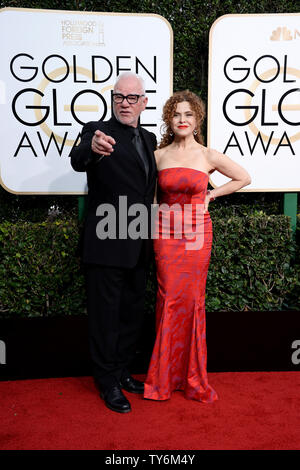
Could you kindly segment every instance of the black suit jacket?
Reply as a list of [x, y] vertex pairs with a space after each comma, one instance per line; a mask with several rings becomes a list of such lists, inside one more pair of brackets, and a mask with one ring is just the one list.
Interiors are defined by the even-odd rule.
[[[72, 166], [74, 170], [87, 173], [88, 193], [88, 203], [83, 234], [82, 253], [84, 263], [123, 267], [133, 267], [137, 264], [142, 248], [149, 257], [151, 250], [151, 229], [150, 225], [151, 205], [153, 201], [157, 172], [154, 151], [156, 147], [156, 139], [155, 135], [140, 127], [141, 133], [149, 159], [149, 174], [148, 179], [142, 162], [131, 142], [132, 133], [129, 127], [122, 124], [113, 117], [108, 121], [89, 122], [83, 127], [80, 144], [72, 149], [70, 154]], [[126, 224], [126, 231], [131, 222], [140, 214], [129, 216], [120, 203], [120, 196], [122, 196], [122, 204], [127, 203], [127, 209], [134, 204], [143, 204], [148, 212], [148, 239], [137, 238], [133, 239], [119, 232], [121, 218], [122, 229]], [[114, 138], [116, 142], [112, 154], [99, 159], [99, 155], [94, 153], [91, 149], [91, 141], [94, 134], [97, 129]], [[97, 226], [101, 220], [107, 218], [108, 213], [104, 211], [104, 204], [108, 204], [115, 210], [116, 238], [99, 239], [96, 232]], [[97, 215], [97, 211], [100, 205], [103, 210], [101, 215]]]

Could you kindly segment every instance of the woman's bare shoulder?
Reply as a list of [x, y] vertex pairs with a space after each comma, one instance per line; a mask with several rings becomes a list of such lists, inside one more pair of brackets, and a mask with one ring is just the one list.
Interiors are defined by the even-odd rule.
[[158, 149], [154, 152], [157, 165], [159, 166], [159, 164], [161, 160], [166, 154], [168, 151], [168, 147], [170, 146], [165, 146], [167, 147], [160, 148]]
[[214, 164], [215, 164], [223, 157], [225, 157], [225, 155], [215, 149], [207, 147], [205, 147], [205, 155], [208, 162], [213, 165]]

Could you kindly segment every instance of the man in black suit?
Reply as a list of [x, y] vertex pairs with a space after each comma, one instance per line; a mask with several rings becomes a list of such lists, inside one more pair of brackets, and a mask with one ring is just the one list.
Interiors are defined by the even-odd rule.
[[[89, 323], [90, 352], [94, 368], [94, 378], [107, 407], [115, 411], [125, 413], [131, 411], [131, 406], [121, 389], [135, 393], [143, 393], [144, 388], [143, 383], [133, 378], [128, 369], [135, 352], [135, 347], [142, 327], [146, 281], [146, 270], [151, 251], [150, 221], [144, 220], [149, 237], [133, 237], [128, 234], [128, 228], [135, 217], [126, 212], [134, 204], [142, 204], [150, 215], [154, 195], [157, 170], [154, 155], [156, 144], [156, 136], [138, 125], [140, 115], [147, 105], [143, 80], [135, 74], [126, 73], [119, 76], [113, 91], [113, 106], [114, 116], [108, 121], [89, 122], [83, 127], [80, 144], [71, 151], [71, 163], [74, 170], [87, 173], [88, 191], [88, 205], [83, 237], [83, 262], [85, 266]], [[110, 225], [107, 218], [110, 208], [115, 216], [111, 221], [116, 223]]]

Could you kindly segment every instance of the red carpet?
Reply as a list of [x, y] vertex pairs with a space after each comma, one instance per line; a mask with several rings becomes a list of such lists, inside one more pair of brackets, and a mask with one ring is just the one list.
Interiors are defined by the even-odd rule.
[[140, 395], [127, 394], [132, 404], [132, 412], [124, 415], [112, 412], [106, 408], [94, 387], [92, 378], [88, 377], [57, 379], [42, 379], [0, 382], [0, 450], [91, 450], [95, 449], [110, 450], [241, 450], [246, 449], [267, 450], [280, 449], [287, 450], [300, 449], [300, 430], [299, 421], [300, 399], [300, 374], [296, 372], [241, 372], [237, 373], [209, 373], [209, 381], [219, 395], [219, 401], [212, 404], [204, 404], [184, 399], [181, 392], [174, 393], [170, 401], [162, 402], [146, 401]]

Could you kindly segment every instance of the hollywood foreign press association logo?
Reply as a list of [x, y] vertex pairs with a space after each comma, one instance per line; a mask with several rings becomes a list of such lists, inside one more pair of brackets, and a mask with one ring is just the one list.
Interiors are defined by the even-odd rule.
[[105, 46], [104, 35], [104, 24], [100, 22], [93, 20], [88, 20], [80, 19], [82, 20], [72, 19], [65, 19], [61, 21], [61, 35], [63, 42], [63, 46]]

